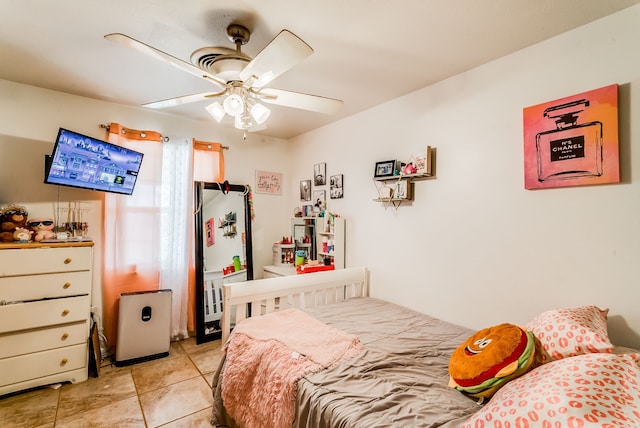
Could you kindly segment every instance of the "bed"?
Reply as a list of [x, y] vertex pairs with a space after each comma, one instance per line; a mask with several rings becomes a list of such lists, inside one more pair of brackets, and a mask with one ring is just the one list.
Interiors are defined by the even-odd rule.
[[[582, 355], [547, 355], [548, 363], [504, 385], [486, 405], [462, 394], [449, 386], [448, 364], [452, 352], [475, 331], [368, 296], [368, 272], [364, 267], [339, 270], [224, 285], [222, 329], [226, 352], [213, 380], [214, 402], [212, 424], [217, 426], [367, 427], [449, 427], [501, 426], [495, 423], [512, 422], [512, 426], [547, 422], [565, 426], [576, 421], [609, 423], [614, 426], [640, 426], [640, 375], [637, 353], [629, 348], [616, 352], [606, 338], [589, 341], [589, 350]], [[549, 331], [549, 319], [558, 323], [558, 312], [532, 321], [532, 328], [540, 328], [540, 339]], [[606, 312], [590, 306], [587, 316], [599, 319], [593, 330], [602, 335], [602, 319], [606, 320]], [[588, 378], [595, 391], [585, 391], [584, 378]], [[292, 326], [305, 326], [297, 339]], [[569, 324], [561, 319], [562, 330]]]

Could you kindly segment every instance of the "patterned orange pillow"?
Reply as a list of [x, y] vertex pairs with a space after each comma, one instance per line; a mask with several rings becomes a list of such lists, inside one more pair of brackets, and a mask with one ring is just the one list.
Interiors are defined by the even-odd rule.
[[541, 362], [546, 363], [568, 357], [591, 353], [611, 353], [614, 347], [609, 340], [607, 330], [607, 319], [608, 309], [601, 309], [595, 306], [584, 306], [580, 307], [546, 311], [533, 318], [527, 325], [527, 330], [532, 331], [541, 345], [540, 354]]

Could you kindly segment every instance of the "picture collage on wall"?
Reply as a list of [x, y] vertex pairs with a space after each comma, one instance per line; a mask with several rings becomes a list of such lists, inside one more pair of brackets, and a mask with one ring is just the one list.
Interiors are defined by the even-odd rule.
[[323, 207], [326, 207], [327, 193], [327, 185], [329, 186], [328, 191], [330, 199], [339, 199], [343, 198], [343, 189], [344, 181], [343, 174], [330, 175], [327, 181], [327, 168], [326, 163], [316, 163], [313, 168], [313, 178], [300, 181], [300, 201], [303, 202], [304, 216], [312, 215], [313, 211], [319, 210]]

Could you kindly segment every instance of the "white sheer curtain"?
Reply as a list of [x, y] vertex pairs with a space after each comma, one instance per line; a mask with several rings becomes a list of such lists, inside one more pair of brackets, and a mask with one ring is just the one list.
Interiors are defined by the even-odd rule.
[[193, 244], [193, 151], [191, 140], [184, 138], [166, 138], [155, 131], [142, 131], [124, 127], [116, 123], [111, 123], [108, 128], [108, 141], [143, 152], [144, 158], [133, 196], [106, 195], [104, 202], [104, 229], [103, 296], [104, 332], [111, 345], [117, 344], [118, 303], [121, 293], [156, 290], [160, 288], [172, 290], [171, 338], [175, 340], [188, 337], [190, 278], [193, 272], [192, 248]]
[[192, 148], [191, 141], [185, 138], [172, 137], [163, 146], [161, 205], [160, 276], [160, 288], [173, 290], [172, 299], [171, 335], [172, 339], [182, 339], [188, 337], [187, 323], [188, 319], [189, 277], [190, 254], [193, 246], [192, 234], [193, 212]]

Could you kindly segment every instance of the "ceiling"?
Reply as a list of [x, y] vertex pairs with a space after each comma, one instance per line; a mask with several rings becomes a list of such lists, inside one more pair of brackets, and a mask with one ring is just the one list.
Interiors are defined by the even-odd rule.
[[[187, 1], [169, 0], [0, 0], [3, 22], [0, 28], [0, 78], [81, 96], [133, 106], [174, 97], [217, 90], [211, 83], [136, 51], [103, 39], [105, 34], [116, 32], [124, 33], [188, 62], [192, 52], [204, 46], [234, 47], [225, 35], [228, 23], [240, 23], [252, 30], [251, 39], [241, 50], [253, 57], [283, 29], [293, 32], [310, 45], [315, 53], [270, 83], [271, 87], [344, 100], [342, 111], [332, 116], [284, 107], [270, 106], [272, 114], [261, 134], [282, 138], [291, 138], [452, 76], [638, 3], [640, 0], [406, 0], [394, 2], [386, 0], [191, 0]], [[208, 101], [161, 110], [168, 113], [214, 122], [204, 109]]]

